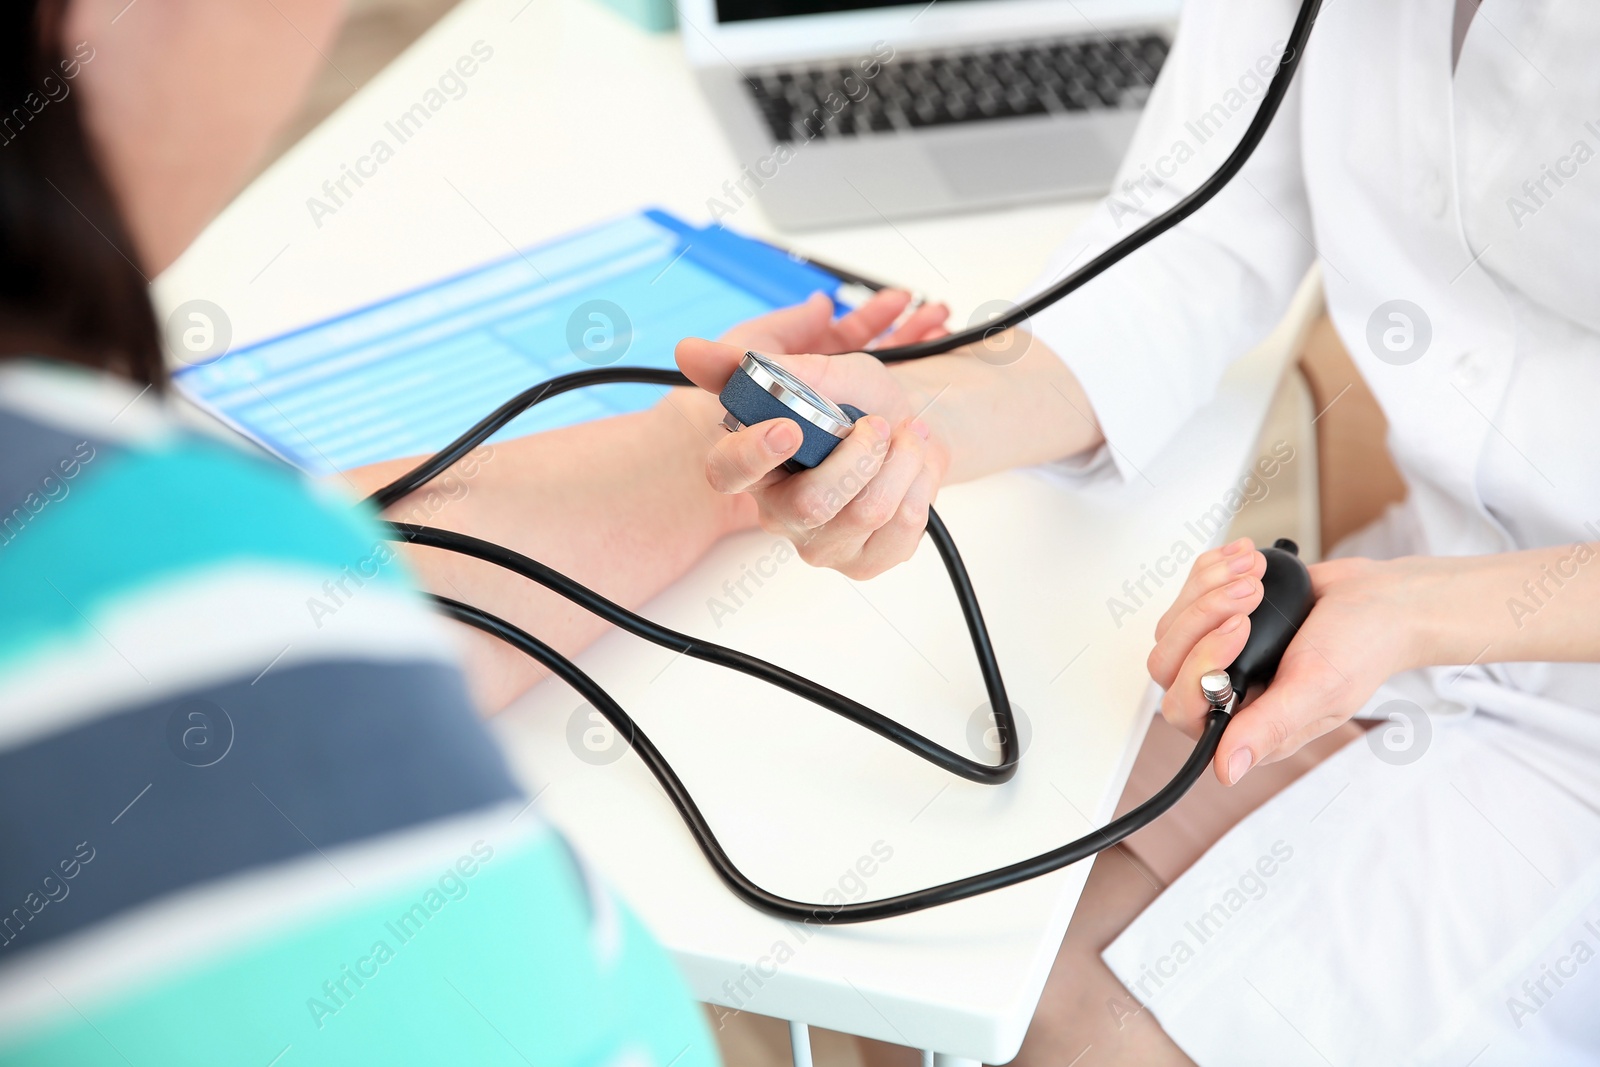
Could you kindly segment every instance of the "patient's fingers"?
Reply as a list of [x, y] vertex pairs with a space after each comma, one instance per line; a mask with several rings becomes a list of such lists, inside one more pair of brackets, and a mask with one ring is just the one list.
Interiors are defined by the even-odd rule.
[[777, 469], [797, 452], [803, 443], [803, 435], [799, 425], [787, 418], [777, 418], [728, 434], [714, 444], [708, 457], [706, 471], [708, 482], [716, 491], [727, 494], [739, 493], [765, 486], [782, 478]]
[[823, 292], [817, 290], [801, 303], [781, 308], [735, 326], [724, 335], [727, 342], [741, 347], [750, 346], [762, 349], [771, 347], [781, 352], [818, 351], [818, 341], [830, 327], [835, 309], [834, 301]]
[[832, 327], [842, 351], [862, 348], [893, 324], [911, 303], [912, 297], [906, 290], [887, 289], [877, 292], [860, 306], [835, 320]]
[[921, 305], [909, 315], [885, 337], [869, 346], [869, 350], [919, 342], [946, 335], [948, 331], [944, 325], [949, 315], [949, 308], [941, 302]]

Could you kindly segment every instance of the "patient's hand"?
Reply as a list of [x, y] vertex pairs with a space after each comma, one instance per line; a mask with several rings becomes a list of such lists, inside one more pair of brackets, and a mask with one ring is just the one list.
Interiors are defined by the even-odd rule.
[[925, 304], [918, 308], [888, 335], [878, 338], [911, 305], [911, 294], [902, 290], [882, 290], [857, 309], [834, 319], [832, 301], [819, 291], [805, 302], [765, 314], [732, 327], [720, 339], [723, 343], [772, 355], [807, 353], [838, 353], [910, 343], [945, 335], [948, 309], [944, 304]]
[[[696, 384], [713, 393], [719, 393], [747, 349], [785, 356], [780, 362], [828, 398], [870, 412], [818, 468], [790, 476], [780, 468], [802, 445], [800, 428], [787, 419], [768, 421], [715, 440], [706, 465], [707, 480], [722, 494], [749, 493], [757, 503], [762, 527], [791, 538], [807, 562], [836, 569], [855, 579], [871, 577], [910, 557], [919, 543], [930, 508], [949, 464], [949, 452], [914, 411], [911, 395], [893, 372], [860, 349], [875, 340], [908, 306], [909, 294], [887, 290], [852, 312], [834, 321], [830, 301], [820, 294], [805, 303], [764, 316], [730, 330], [720, 343], [688, 338], [677, 347], [678, 365]], [[880, 344], [895, 345], [943, 335], [947, 310], [931, 304], [915, 311]], [[794, 354], [820, 351], [845, 352], [841, 355]]]

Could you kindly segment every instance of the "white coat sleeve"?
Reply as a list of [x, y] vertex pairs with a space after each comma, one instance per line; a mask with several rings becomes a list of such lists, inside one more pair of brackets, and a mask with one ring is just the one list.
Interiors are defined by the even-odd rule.
[[[1235, 179], [1196, 214], [1024, 325], [1064, 359], [1087, 392], [1122, 477], [1132, 477], [1157, 454], [1182, 423], [1211, 398], [1226, 367], [1264, 338], [1285, 312], [1315, 253], [1300, 156], [1301, 69], [1267, 136]], [[1278, 64], [1298, 6], [1297, 0], [1187, 0], [1177, 36], [1111, 191], [1028, 291], [1035, 294], [1189, 193], [1218, 167], [1241, 138]]]

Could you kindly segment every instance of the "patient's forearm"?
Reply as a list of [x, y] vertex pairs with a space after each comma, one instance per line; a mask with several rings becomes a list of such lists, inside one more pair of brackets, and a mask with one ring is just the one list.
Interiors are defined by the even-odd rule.
[[[675, 390], [649, 411], [551, 431], [481, 449], [438, 480], [388, 509], [386, 517], [472, 534], [531, 556], [626, 606], [637, 607], [678, 578], [722, 535], [755, 523], [755, 508], [750, 496], [717, 494], [706, 482], [705, 461], [722, 413], [714, 395], [694, 390]], [[1037, 339], [1014, 333], [1014, 345], [962, 350], [895, 368], [925, 406], [923, 417], [950, 445], [953, 458], [949, 481], [966, 480], [1006, 468], [1062, 458], [1097, 446], [1103, 439], [1083, 390], [1062, 362]], [[553, 593], [483, 562], [442, 551], [411, 546], [403, 551], [423, 587], [503, 617], [567, 653], [577, 652], [604, 632], [606, 625]], [[482, 707], [498, 711], [545, 675], [544, 670], [501, 642], [463, 626], [468, 678]], [[415, 465], [414, 457], [347, 471], [344, 481], [364, 496]]]
[[[531, 556], [624, 605], [637, 607], [679, 577], [722, 535], [754, 522], [754, 508], [746, 496], [724, 496], [708, 488], [704, 473], [705, 455], [719, 415], [714, 398], [691, 390], [675, 390], [660, 404], [647, 411], [556, 430], [482, 448], [446, 475], [388, 509], [385, 517], [473, 534]], [[407, 547], [405, 555], [423, 587], [499, 615], [569, 654], [583, 648], [603, 632], [606, 625], [549, 591], [485, 563], [434, 549]], [[489, 636], [465, 628], [468, 677], [482, 708], [499, 710], [546, 673], [525, 656]], [[347, 478], [364, 496], [414, 465], [415, 457], [348, 471]]]
[[1044, 343], [1021, 331], [1008, 331], [987, 344], [895, 366], [914, 394], [914, 406], [948, 445], [953, 459], [947, 481], [963, 481], [1008, 468], [1064, 458], [1098, 446], [1104, 439], [1088, 399], [1071, 371]]

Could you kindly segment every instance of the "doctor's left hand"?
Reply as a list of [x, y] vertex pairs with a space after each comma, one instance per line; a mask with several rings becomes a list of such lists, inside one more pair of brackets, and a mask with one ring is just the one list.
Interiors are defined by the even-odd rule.
[[[916, 413], [913, 396], [890, 369], [860, 349], [874, 342], [889, 346], [943, 335], [946, 309], [936, 304], [917, 309], [887, 335], [880, 337], [909, 305], [909, 294], [887, 290], [847, 315], [833, 319], [831, 301], [819, 293], [806, 303], [767, 315], [729, 331], [721, 344], [691, 337], [678, 344], [679, 367], [701, 388], [718, 394], [748, 348], [781, 357], [784, 366], [834, 402], [850, 404], [870, 413], [817, 468], [790, 475], [781, 466], [801, 447], [801, 431], [789, 420], [773, 420], [713, 439], [705, 474], [712, 487], [725, 494], [747, 493], [755, 500], [763, 529], [791, 538], [803, 559], [859, 579], [869, 578], [909, 558], [920, 542], [928, 512], [949, 465], [948, 451]], [[841, 355], [808, 354], [820, 351], [843, 351]]]

